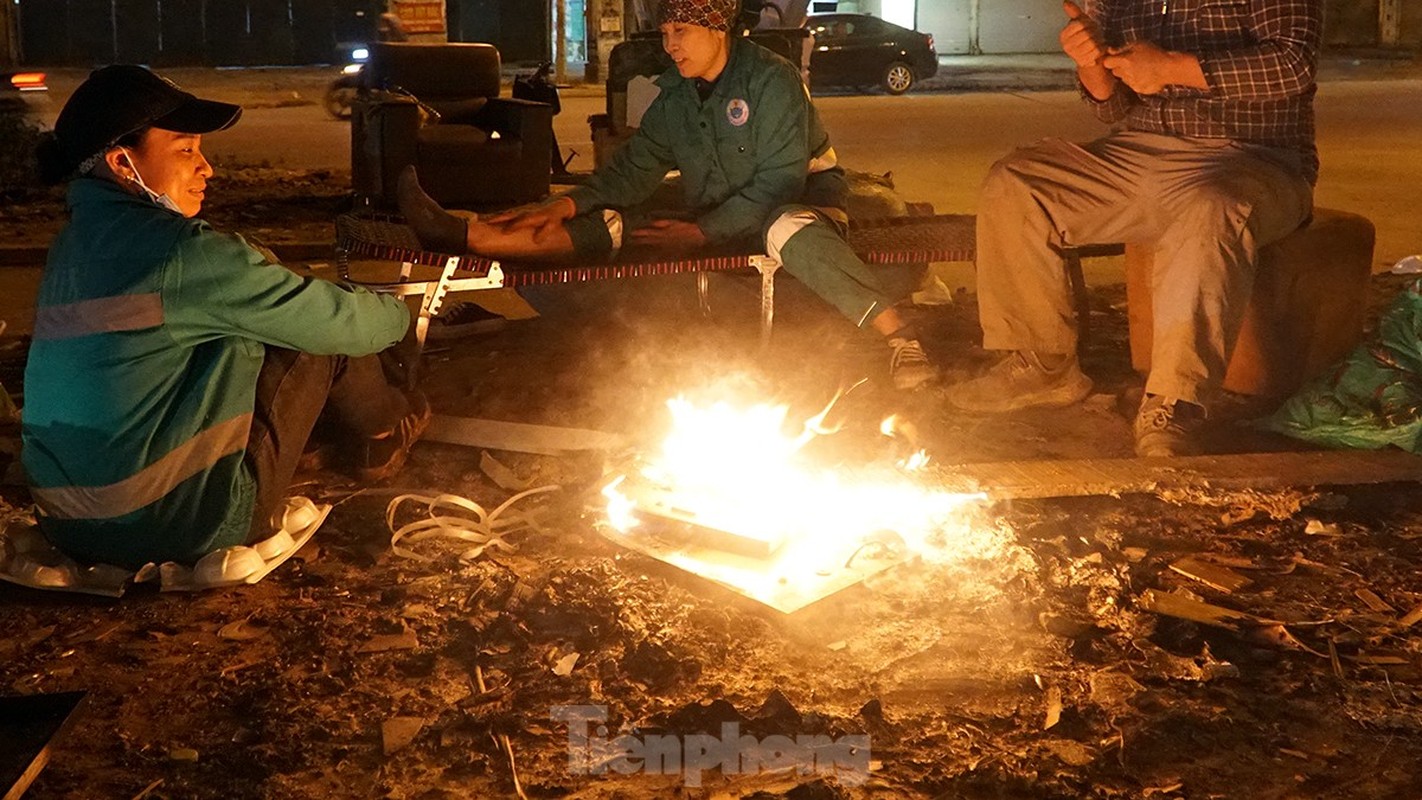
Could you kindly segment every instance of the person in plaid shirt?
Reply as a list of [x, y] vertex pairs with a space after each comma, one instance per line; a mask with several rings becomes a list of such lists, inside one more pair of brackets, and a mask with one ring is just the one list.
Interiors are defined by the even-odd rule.
[[1016, 151], [993, 166], [982, 189], [977, 232], [979, 310], [986, 349], [1012, 351], [984, 375], [949, 388], [948, 401], [961, 410], [985, 413], [1070, 405], [1086, 397], [1092, 386], [1077, 364], [1073, 308], [1059, 250], [1062, 246], [1129, 241], [1154, 241], [1152, 366], [1134, 427], [1136, 452], [1144, 457], [1199, 453], [1198, 430], [1207, 403], [1220, 386], [1253, 284], [1258, 249], [1295, 230], [1309, 218], [1319, 163], [1314, 141], [1313, 95], [1322, 22], [1321, 0], [1098, 0], [1083, 8], [1065, 1], [1067, 22], [1060, 36], [1063, 49], [1076, 63], [1082, 97], [1115, 132], [1083, 145], [1052, 139]]

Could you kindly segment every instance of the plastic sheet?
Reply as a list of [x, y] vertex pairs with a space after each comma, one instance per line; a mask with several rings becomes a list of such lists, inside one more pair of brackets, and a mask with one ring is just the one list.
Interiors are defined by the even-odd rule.
[[1422, 452], [1422, 281], [1416, 282], [1398, 296], [1380, 320], [1377, 331], [1339, 363], [1301, 389], [1271, 416], [1258, 423], [1263, 428], [1326, 447], [1372, 449], [1394, 446], [1413, 453]]

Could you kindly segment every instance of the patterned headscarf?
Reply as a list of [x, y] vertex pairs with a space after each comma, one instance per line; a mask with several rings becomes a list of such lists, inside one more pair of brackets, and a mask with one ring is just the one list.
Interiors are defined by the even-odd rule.
[[658, 7], [658, 24], [679, 23], [695, 25], [721, 31], [728, 31], [736, 21], [740, 8], [740, 0], [660, 0]]

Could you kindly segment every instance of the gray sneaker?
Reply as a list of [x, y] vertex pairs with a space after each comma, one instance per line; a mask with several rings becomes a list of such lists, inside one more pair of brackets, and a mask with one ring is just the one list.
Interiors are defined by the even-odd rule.
[[1205, 419], [1205, 410], [1200, 406], [1189, 402], [1157, 395], [1145, 395], [1133, 425], [1136, 454], [1141, 457], [1166, 457], [1198, 455], [1203, 452], [1197, 434]]
[[1092, 382], [1080, 369], [1075, 356], [1068, 357], [1060, 366], [1050, 369], [1044, 366], [1035, 354], [1027, 351], [1015, 351], [1002, 359], [981, 376], [952, 386], [946, 392], [946, 400], [959, 410], [975, 413], [1003, 413], [1027, 409], [1064, 407], [1081, 401], [1091, 392]]
[[894, 337], [887, 340], [891, 349], [890, 374], [895, 388], [901, 390], [913, 390], [937, 377], [937, 369], [932, 365], [918, 340]]

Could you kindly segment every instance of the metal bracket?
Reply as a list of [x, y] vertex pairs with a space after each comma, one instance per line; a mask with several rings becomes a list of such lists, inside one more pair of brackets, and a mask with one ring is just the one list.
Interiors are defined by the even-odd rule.
[[699, 309], [703, 316], [709, 316], [711, 312], [709, 294], [709, 272], [696, 272], [696, 285]]
[[[449, 290], [450, 281], [459, 264], [459, 257], [448, 257], [438, 280], [425, 283], [425, 287], [418, 318], [416, 322], [416, 339], [422, 349], [425, 342], [431, 318], [438, 313]], [[402, 265], [402, 278], [407, 278], [411, 267], [411, 263], [407, 262]]]
[[768, 348], [772, 331], [774, 312], [774, 277], [776, 272], [782, 265], [778, 260], [768, 255], [757, 255], [749, 257], [750, 266], [756, 269], [761, 275], [761, 347], [763, 351]]

